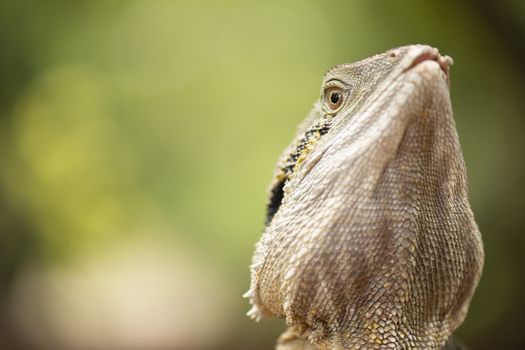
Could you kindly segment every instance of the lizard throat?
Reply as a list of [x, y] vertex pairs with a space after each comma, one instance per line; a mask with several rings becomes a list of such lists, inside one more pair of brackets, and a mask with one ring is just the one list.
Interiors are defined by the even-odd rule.
[[275, 183], [270, 190], [270, 199], [267, 207], [266, 226], [270, 223], [272, 219], [277, 212], [285, 196], [285, 186], [296, 172], [300, 166], [315, 147], [320, 139], [330, 130], [333, 116], [324, 114], [313, 126], [306, 130], [305, 134], [297, 142], [295, 147], [286, 159], [284, 163], [278, 170]]

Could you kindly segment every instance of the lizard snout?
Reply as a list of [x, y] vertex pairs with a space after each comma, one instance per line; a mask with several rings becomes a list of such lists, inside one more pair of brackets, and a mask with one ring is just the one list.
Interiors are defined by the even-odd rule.
[[450, 81], [449, 76], [450, 66], [453, 65], [453, 61], [451, 57], [444, 55], [445, 56], [440, 55], [438, 50], [430, 47], [426, 48], [414, 58], [412, 62], [405, 71], [407, 71], [413, 68], [423, 62], [428, 61], [433, 61], [437, 62], [439, 66], [445, 75], [446, 80], [450, 87]]

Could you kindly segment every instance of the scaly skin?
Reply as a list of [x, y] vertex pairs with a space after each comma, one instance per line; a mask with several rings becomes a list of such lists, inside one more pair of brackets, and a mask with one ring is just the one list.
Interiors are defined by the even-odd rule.
[[252, 281], [248, 296], [253, 307], [249, 314], [256, 319], [266, 316], [284, 317], [289, 328], [279, 339], [277, 348], [281, 350], [322, 349], [442, 349], [451, 334], [464, 320], [470, 300], [480, 277], [484, 256], [480, 234], [468, 202], [466, 171], [453, 117], [449, 94], [448, 69], [452, 60], [428, 46], [414, 45], [394, 49], [356, 63], [334, 66], [324, 77], [320, 99], [299, 129], [296, 137], [279, 162], [271, 192], [266, 229], [256, 248], [251, 269]]

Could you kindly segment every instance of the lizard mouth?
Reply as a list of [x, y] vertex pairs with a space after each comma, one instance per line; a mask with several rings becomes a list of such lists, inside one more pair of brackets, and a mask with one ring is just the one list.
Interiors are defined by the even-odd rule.
[[449, 75], [450, 67], [453, 63], [452, 57], [446, 56], [441, 56], [437, 50], [433, 49], [434, 50], [426, 50], [418, 55], [412, 62], [405, 70], [405, 72], [415, 67], [423, 62], [429, 61], [433, 61], [437, 63], [444, 74], [447, 82], [450, 87], [450, 82]]

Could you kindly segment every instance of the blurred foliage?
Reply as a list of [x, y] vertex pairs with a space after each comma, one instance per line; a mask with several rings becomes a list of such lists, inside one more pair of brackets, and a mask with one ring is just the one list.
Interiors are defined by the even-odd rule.
[[[21, 0], [0, 2], [0, 239], [0, 285], [1, 293], [0, 348], [11, 347], [32, 332], [12, 321], [40, 313], [40, 317], [30, 325], [42, 334], [23, 343], [26, 348], [58, 348], [69, 343], [60, 336], [61, 327], [44, 328], [50, 318], [37, 300], [53, 300], [53, 286], [76, 285], [45, 280], [63, 268], [73, 271], [59, 276], [83, 275], [79, 263], [98, 261], [129, 242], [154, 242], [181, 258], [175, 269], [195, 275], [195, 280], [222, 281], [190, 300], [180, 301], [192, 305], [212, 305], [215, 300], [230, 306], [215, 314], [213, 310], [203, 310], [201, 315], [212, 314], [223, 333], [206, 344], [189, 340], [178, 348], [270, 349], [283, 324], [269, 320], [256, 325], [244, 316], [248, 304], [239, 297], [249, 286], [248, 266], [254, 245], [262, 230], [266, 188], [271, 176], [275, 160], [318, 95], [320, 80], [325, 70], [336, 63], [351, 62], [405, 43], [430, 43], [454, 58], [451, 92], [456, 119], [469, 174], [472, 205], [484, 238], [487, 256], [484, 274], [465, 324], [458, 334], [473, 349], [521, 348], [525, 343], [521, 330], [525, 287], [524, 183], [525, 39], [525, 7], [521, 1], [330, 1], [153, 1]], [[30, 290], [36, 306], [18, 309], [17, 297]], [[62, 311], [75, 320], [75, 312], [57, 301], [55, 313]], [[195, 315], [195, 338], [199, 337], [199, 318]], [[40, 282], [23, 282], [36, 273]]]

